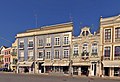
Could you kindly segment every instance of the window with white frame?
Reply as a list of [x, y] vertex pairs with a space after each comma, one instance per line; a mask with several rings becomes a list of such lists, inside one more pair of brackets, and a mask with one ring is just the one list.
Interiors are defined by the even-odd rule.
[[68, 45], [69, 43], [69, 36], [64, 36], [64, 45]]
[[59, 50], [55, 50], [54, 54], [55, 52], [54, 57], [55, 59], [59, 59], [60, 55]]
[[69, 56], [69, 49], [64, 49], [64, 58], [68, 58]]
[[88, 50], [88, 45], [89, 44], [85, 43], [83, 45], [83, 53], [84, 51], [87, 52]]
[[39, 51], [38, 54], [38, 58], [43, 58], [43, 51]]
[[38, 39], [38, 46], [43, 46], [43, 39]]
[[110, 40], [111, 38], [111, 29], [105, 29], [105, 40]]
[[50, 59], [51, 53], [52, 52], [48, 51], [46, 53], [46, 59]]
[[22, 40], [19, 44], [19, 48], [24, 48], [24, 42]]
[[19, 60], [22, 61], [24, 60], [24, 51], [20, 51], [19, 54]]
[[110, 53], [111, 47], [110, 46], [106, 46], [104, 49], [104, 57], [110, 57]]
[[83, 50], [82, 55], [83, 56], [89, 56], [88, 49], [88, 45], [89, 44], [85, 43], [83, 45], [82, 52]]
[[118, 38], [120, 39], [120, 27], [116, 27], [118, 28], [115, 28], [115, 39], [119, 39]]
[[60, 45], [60, 37], [55, 37], [55, 45]]
[[33, 57], [33, 50], [29, 50], [31, 51], [28, 51], [28, 55], [29, 57]]
[[18, 52], [20, 53], [19, 57], [24, 57], [24, 51], [23, 51]]
[[79, 55], [78, 50], [78, 44], [74, 44], [74, 45], [73, 49], [74, 47], [73, 52], [74, 57], [75, 56]]
[[46, 46], [51, 46], [51, 39], [52, 38], [48, 37], [46, 39]]
[[97, 50], [97, 43], [93, 43], [92, 46], [92, 55], [97, 55], [98, 51]]
[[115, 46], [115, 56], [120, 56], [120, 46]]
[[32, 40], [28, 42], [28, 47], [33, 47], [33, 41]]

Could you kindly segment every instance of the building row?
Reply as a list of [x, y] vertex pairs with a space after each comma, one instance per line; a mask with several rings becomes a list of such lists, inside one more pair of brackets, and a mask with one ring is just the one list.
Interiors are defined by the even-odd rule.
[[[83, 27], [80, 29], [80, 33], [78, 36], [74, 36], [73, 33], [73, 22], [70, 22], [58, 24], [47, 26], [45, 26], [38, 28], [27, 30], [25, 32], [19, 33], [16, 36], [16, 41], [14, 47], [13, 46], [11, 50], [15, 50], [17, 54], [17, 60], [14, 61], [18, 62], [15, 65], [17, 73], [35, 73], [42, 74], [40, 73], [55, 74], [63, 74], [76, 75], [83, 76], [81, 75], [98, 76], [109, 76], [111, 77], [116, 76], [120, 76], [120, 14], [116, 16], [109, 17], [103, 18], [105, 17], [100, 17], [100, 23], [99, 28], [97, 32], [91, 33], [91, 30], [95, 30], [87, 26]], [[8, 67], [13, 65], [11, 65], [12, 60], [8, 65]], [[1, 54], [3, 49], [1, 47]], [[3, 58], [2, 55], [0, 57], [1, 58]], [[5, 62], [5, 58], [4, 56], [4, 60]]]
[[17, 55], [17, 41], [15, 41], [12, 45], [11, 47], [1, 46], [0, 51], [0, 71], [16, 71], [17, 69], [17, 58], [18, 60]]

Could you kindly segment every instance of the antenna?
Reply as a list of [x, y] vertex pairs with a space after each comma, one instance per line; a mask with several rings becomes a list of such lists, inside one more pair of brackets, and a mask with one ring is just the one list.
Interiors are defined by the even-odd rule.
[[35, 16], [35, 27], [38, 27], [38, 18], [36, 13]]
[[5, 40], [7, 42], [12, 43], [12, 42], [8, 40], [3, 37], [0, 36], [0, 39]]
[[72, 18], [71, 14], [70, 12], [69, 17], [71, 22], [73, 22], [73, 16]]

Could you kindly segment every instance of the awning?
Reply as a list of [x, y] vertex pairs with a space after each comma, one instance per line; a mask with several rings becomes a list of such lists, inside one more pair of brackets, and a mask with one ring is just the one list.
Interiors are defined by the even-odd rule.
[[72, 66], [90, 66], [92, 64], [89, 62], [81, 62], [83, 63], [79, 62], [81, 63], [73, 63]]
[[69, 63], [54, 63], [53, 66], [69, 66]]
[[34, 62], [19, 62], [19, 66], [24, 67], [31, 67], [33, 63]]
[[103, 61], [103, 67], [120, 67], [120, 62], [118, 61]]
[[52, 66], [54, 64], [50, 62], [46, 62], [41, 65], [43, 66]]

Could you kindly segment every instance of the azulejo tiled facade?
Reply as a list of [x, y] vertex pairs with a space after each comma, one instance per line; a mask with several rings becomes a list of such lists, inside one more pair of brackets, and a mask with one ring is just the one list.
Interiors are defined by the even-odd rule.
[[17, 37], [18, 46], [17, 51], [18, 49], [18, 60], [17, 67], [18, 71], [16, 72], [23, 73], [27, 72], [30, 73], [38, 73], [59, 74], [65, 74], [76, 75], [83, 76], [81, 75], [98, 76], [120, 76], [120, 70], [119, 72], [120, 62], [120, 15], [117, 16], [104, 18], [100, 17], [100, 26], [98, 31], [93, 33], [91, 33], [91, 28], [86, 26], [79, 29], [77, 29], [81, 31], [80, 32], [79, 36], [74, 36], [73, 33], [73, 24], [74, 23], [70, 22], [59, 24], [48, 26], [44, 26], [39, 28], [28, 30], [25, 32], [17, 34], [16, 39]]

